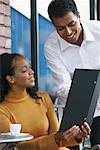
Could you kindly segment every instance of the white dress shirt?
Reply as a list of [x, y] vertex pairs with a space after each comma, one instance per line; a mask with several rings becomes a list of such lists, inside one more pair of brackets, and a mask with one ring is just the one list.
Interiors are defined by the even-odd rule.
[[[100, 21], [96, 21], [90, 20], [92, 21], [82, 22], [82, 24], [84, 32], [84, 39], [81, 45], [81, 46], [76, 45], [69, 43], [60, 37], [56, 31], [51, 34], [48, 39], [45, 45], [44, 50], [46, 59], [49, 67], [52, 71], [54, 80], [58, 88], [57, 93], [61, 100], [61, 104], [65, 104], [70, 86], [71, 84], [71, 79], [73, 75], [75, 68], [94, 69], [100, 69]], [[95, 112], [94, 117], [99, 116], [100, 116], [100, 98], [99, 98]]]

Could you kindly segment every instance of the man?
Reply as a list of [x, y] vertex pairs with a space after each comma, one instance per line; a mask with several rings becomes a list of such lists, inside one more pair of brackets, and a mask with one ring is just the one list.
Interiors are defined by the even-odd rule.
[[[100, 22], [95, 20], [85, 22], [81, 21], [80, 14], [74, 1], [72, 0], [52, 0], [48, 7], [48, 11], [49, 17], [51, 20], [56, 29], [56, 31], [51, 34], [48, 39], [45, 45], [45, 54], [49, 68], [52, 70], [53, 76], [53, 77], [58, 88], [58, 89], [57, 93], [60, 100], [60, 103], [65, 104], [70, 86], [71, 85], [71, 81], [75, 68], [97, 69], [100, 69]], [[95, 110], [94, 117], [92, 126], [91, 137], [91, 145], [100, 144], [100, 96]]]

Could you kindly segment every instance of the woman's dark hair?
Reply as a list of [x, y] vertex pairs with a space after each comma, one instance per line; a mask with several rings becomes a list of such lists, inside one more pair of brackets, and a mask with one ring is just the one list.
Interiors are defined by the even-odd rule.
[[[6, 76], [9, 75], [14, 75], [15, 73], [15, 67], [13, 66], [13, 62], [15, 59], [15, 58], [19, 56], [23, 57], [25, 57], [19, 54], [13, 53], [12, 54], [4, 53], [5, 54], [1, 54], [0, 57], [0, 101], [3, 101], [6, 95], [7, 95], [10, 88], [9, 84], [6, 79]], [[37, 99], [39, 98], [36, 93], [36, 91], [34, 91], [34, 88], [26, 88], [27, 92], [31, 97]]]
[[76, 16], [78, 14], [78, 10], [75, 2], [73, 1], [75, 0], [52, 0], [48, 7], [48, 13], [49, 17], [51, 20], [52, 21], [53, 16], [55, 18], [59, 18], [63, 17], [70, 11], [74, 13]]

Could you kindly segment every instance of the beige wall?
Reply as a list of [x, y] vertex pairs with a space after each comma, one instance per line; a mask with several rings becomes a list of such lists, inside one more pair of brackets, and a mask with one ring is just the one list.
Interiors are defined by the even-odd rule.
[[11, 50], [11, 28], [10, 13], [10, 9], [9, 0], [0, 0], [0, 54], [6, 52], [10, 52]]

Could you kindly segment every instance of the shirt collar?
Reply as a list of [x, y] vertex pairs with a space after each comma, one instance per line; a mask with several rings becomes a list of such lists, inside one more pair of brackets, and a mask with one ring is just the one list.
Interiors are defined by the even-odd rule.
[[[95, 40], [92, 34], [89, 29], [89, 27], [84, 23], [86, 22], [81, 22], [82, 26], [83, 26], [84, 34], [84, 41], [82, 42], [86, 43], [86, 41], [94, 41]], [[61, 51], [65, 51], [64, 50], [69, 48], [70, 47], [77, 47], [77, 45], [72, 44], [66, 41], [60, 37], [58, 33], [57, 34], [58, 40], [60, 45]]]

